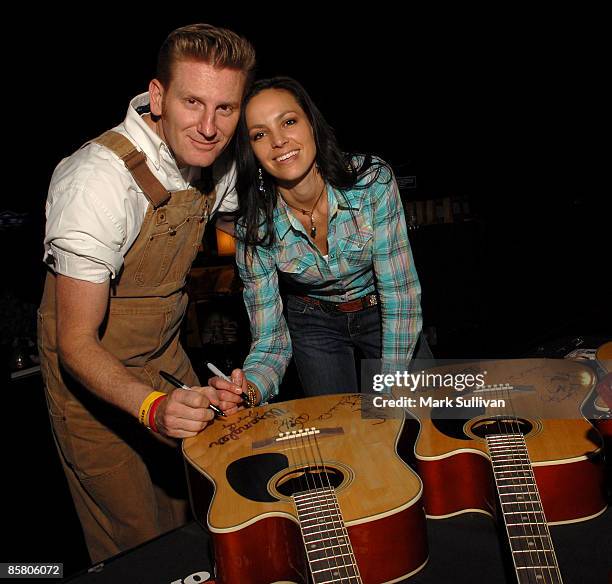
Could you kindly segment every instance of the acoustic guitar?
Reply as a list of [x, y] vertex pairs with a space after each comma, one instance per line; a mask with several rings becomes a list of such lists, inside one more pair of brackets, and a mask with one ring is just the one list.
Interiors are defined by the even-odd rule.
[[419, 421], [420, 427], [414, 449], [418, 471], [424, 483], [424, 498], [427, 516], [436, 519], [474, 511], [494, 515], [499, 512], [503, 521], [518, 583], [562, 583], [548, 525], [586, 520], [604, 512], [606, 508], [601, 440], [599, 435], [581, 413], [581, 406], [594, 398], [593, 391], [596, 379], [593, 370], [583, 364], [565, 360], [527, 359], [450, 365], [427, 370], [426, 374], [452, 375], [484, 375], [485, 384], [461, 391], [449, 386], [395, 393], [415, 400], [409, 410]]
[[273, 582], [371, 584], [398, 582], [420, 570], [427, 560], [426, 522], [421, 498], [422, 486], [420, 479], [398, 454], [403, 443], [404, 419], [365, 419], [361, 414], [362, 395], [340, 394], [283, 402], [240, 411], [227, 419], [218, 419], [204, 431], [183, 443], [192, 505], [196, 518], [210, 530], [214, 546], [218, 583], [269, 584]]

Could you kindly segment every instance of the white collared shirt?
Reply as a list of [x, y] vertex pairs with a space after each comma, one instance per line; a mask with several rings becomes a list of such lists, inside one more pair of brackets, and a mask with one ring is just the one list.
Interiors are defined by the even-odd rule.
[[[118, 157], [105, 147], [91, 143], [60, 162], [53, 173], [46, 204], [46, 225], [44, 262], [50, 265], [56, 273], [83, 280], [99, 283], [115, 277], [123, 265], [124, 257], [138, 236], [148, 207], [148, 200]], [[146, 154], [148, 168], [169, 192], [186, 190], [193, 181], [200, 177], [200, 167], [178, 168], [175, 158], [161, 138], [148, 126], [136, 109], [149, 103], [148, 92], [135, 97], [131, 102], [124, 122], [113, 129], [127, 137]], [[225, 154], [213, 165], [213, 178], [216, 185], [217, 194], [213, 211], [234, 211], [237, 207], [237, 197], [235, 189], [235, 165]]]

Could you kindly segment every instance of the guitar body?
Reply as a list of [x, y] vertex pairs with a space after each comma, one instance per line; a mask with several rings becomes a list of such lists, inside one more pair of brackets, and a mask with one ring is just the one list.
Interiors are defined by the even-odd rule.
[[[283, 581], [305, 584], [310, 581], [299, 519], [291, 495], [300, 490], [300, 480], [332, 483], [363, 582], [369, 584], [400, 581], [423, 567], [427, 560], [427, 540], [420, 479], [400, 457], [397, 450], [405, 428], [404, 419], [363, 419], [361, 412], [361, 395], [341, 394], [278, 403], [241, 411], [226, 419], [218, 419], [198, 436], [184, 441], [183, 445], [193, 509], [197, 519], [210, 530], [214, 544], [218, 583], [262, 584]], [[291, 439], [278, 440], [279, 433], [301, 431], [315, 427], [318, 433], [304, 441]]]
[[511, 391], [481, 391], [481, 397], [488, 399], [511, 399], [504, 409], [497, 406], [455, 409], [447, 415], [433, 407], [423, 406], [420, 397], [437, 399], [462, 395], [466, 400], [480, 392], [458, 393], [453, 387], [413, 391], [412, 396], [419, 396], [418, 406], [409, 410], [419, 420], [420, 428], [415, 447], [418, 471], [424, 483], [424, 499], [427, 517], [442, 518], [469, 511], [477, 511], [495, 515], [497, 495], [486, 442], [478, 430], [504, 413], [518, 416], [548, 524], [585, 520], [602, 513], [606, 508], [601, 437], [580, 413], [581, 406], [591, 395], [596, 380], [592, 369], [573, 361], [540, 359], [525, 359], [510, 361], [489, 361], [472, 364], [457, 364], [439, 368], [445, 373], [476, 372], [486, 369], [486, 386], [510, 384], [518, 389]]

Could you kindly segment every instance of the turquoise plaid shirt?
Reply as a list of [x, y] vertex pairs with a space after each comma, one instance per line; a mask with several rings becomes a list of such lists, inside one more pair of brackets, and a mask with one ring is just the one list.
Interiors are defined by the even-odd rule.
[[[244, 244], [238, 240], [236, 258], [240, 275], [244, 284], [244, 300], [250, 317], [252, 340], [251, 349], [243, 367], [248, 379], [257, 385], [265, 402], [276, 394], [292, 354], [290, 335], [282, 310], [282, 303], [279, 291], [279, 276], [285, 281], [290, 292], [333, 302], [350, 301], [376, 291], [379, 295], [382, 319], [382, 359], [405, 363], [411, 358], [422, 324], [420, 302], [421, 290], [410, 247], [404, 215], [396, 181], [385, 166], [376, 181], [368, 187], [341, 192], [328, 185], [328, 260], [324, 258], [320, 251], [311, 241], [304, 228], [280, 197], [273, 215], [276, 242], [269, 248], [259, 246], [254, 261], [244, 262]], [[361, 179], [362, 184], [369, 182], [367, 176]]]

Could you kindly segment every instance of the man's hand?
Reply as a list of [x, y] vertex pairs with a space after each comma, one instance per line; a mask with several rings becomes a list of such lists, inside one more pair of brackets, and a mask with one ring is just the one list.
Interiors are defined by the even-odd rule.
[[186, 438], [194, 436], [205, 428], [214, 417], [214, 413], [208, 406], [212, 403], [220, 407], [220, 401], [215, 390], [210, 387], [196, 387], [189, 390], [176, 389], [169, 393], [167, 398], [163, 399], [155, 412], [155, 423], [159, 432], [166, 436], [176, 438]]

